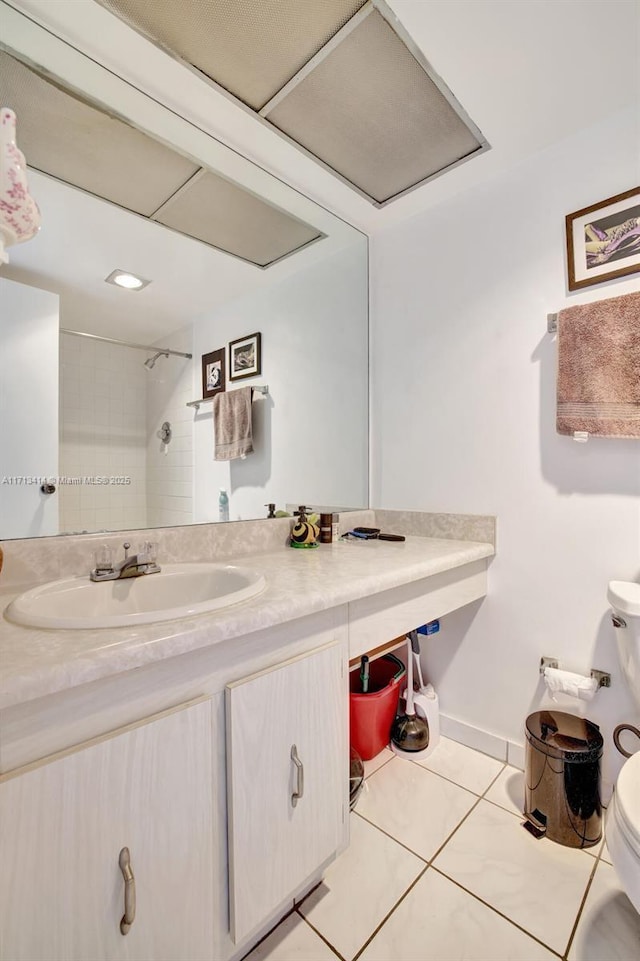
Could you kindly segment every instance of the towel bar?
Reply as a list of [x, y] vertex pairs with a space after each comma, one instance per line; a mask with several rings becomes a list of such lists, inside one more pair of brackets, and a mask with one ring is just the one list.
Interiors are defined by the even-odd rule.
[[[213, 402], [213, 396], [211, 397], [198, 399], [198, 400], [186, 403], [186, 406], [198, 410], [201, 404], [206, 403]], [[252, 391], [265, 395], [269, 394], [269, 385], [251, 386]]]

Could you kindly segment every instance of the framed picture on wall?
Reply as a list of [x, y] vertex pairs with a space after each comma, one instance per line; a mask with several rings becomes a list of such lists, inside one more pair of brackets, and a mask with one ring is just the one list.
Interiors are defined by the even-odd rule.
[[261, 333], [255, 333], [233, 341], [229, 343], [229, 372], [230, 380], [233, 381], [261, 374]]
[[225, 390], [225, 348], [220, 348], [218, 350], [202, 355], [202, 394], [203, 398], [211, 397], [217, 393]]
[[637, 187], [566, 216], [566, 231], [569, 290], [574, 290], [640, 271], [640, 187]]

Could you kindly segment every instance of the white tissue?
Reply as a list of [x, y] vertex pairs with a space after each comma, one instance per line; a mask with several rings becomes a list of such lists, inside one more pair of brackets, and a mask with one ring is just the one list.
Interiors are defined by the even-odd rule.
[[544, 680], [552, 699], [557, 702], [556, 694], [561, 693], [589, 702], [594, 696], [598, 688], [598, 681], [594, 678], [550, 667], [546, 667], [544, 671]]

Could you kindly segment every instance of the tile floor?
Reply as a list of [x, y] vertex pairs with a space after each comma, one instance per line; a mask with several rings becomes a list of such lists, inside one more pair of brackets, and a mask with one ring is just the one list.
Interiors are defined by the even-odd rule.
[[351, 817], [351, 847], [328, 869], [324, 881], [248, 955], [246, 961], [380, 961], [549, 961], [558, 957], [572, 961], [638, 961], [640, 957], [640, 918], [624, 894], [603, 844], [585, 851], [566, 848], [546, 839], [536, 840], [521, 827], [523, 776], [520, 771], [450, 740], [442, 739], [433, 755], [421, 763], [398, 758], [387, 750], [365, 765], [366, 786]]

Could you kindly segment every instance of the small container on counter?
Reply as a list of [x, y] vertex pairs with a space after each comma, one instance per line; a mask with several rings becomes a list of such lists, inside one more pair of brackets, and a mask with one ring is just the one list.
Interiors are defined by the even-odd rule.
[[320, 513], [320, 543], [327, 544], [332, 543], [333, 539], [333, 515], [330, 513]]

